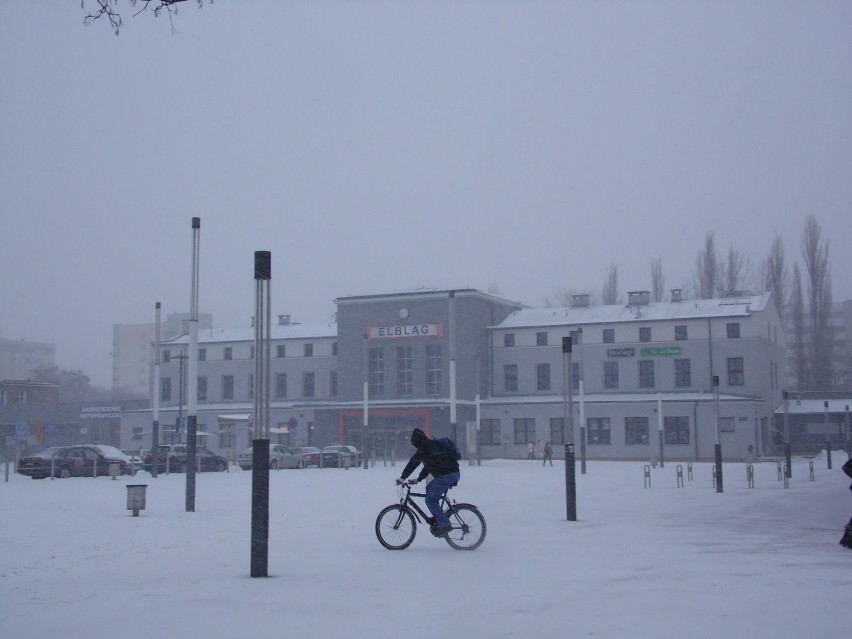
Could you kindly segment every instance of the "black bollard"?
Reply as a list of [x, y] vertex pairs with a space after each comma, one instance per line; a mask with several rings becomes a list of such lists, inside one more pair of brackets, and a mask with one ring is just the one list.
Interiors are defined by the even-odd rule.
[[252, 443], [252, 503], [251, 526], [251, 577], [268, 577], [269, 511], [269, 439], [254, 439]]
[[567, 521], [577, 521], [576, 498], [576, 464], [574, 446], [573, 442], [565, 445], [565, 462], [566, 484], [566, 499]]

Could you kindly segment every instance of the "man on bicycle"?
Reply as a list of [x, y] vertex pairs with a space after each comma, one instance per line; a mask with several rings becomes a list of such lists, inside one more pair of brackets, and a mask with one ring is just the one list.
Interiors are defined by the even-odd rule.
[[457, 485], [460, 479], [460, 472], [458, 463], [446, 450], [440, 443], [427, 437], [421, 429], [415, 428], [410, 439], [411, 443], [417, 449], [406, 465], [396, 483], [401, 483], [422, 463], [423, 467], [415, 483], [430, 475], [434, 478], [426, 485], [425, 502], [430, 511], [435, 519], [435, 525], [440, 535], [446, 535], [452, 528], [449, 520], [439, 505], [440, 498], [451, 487]]

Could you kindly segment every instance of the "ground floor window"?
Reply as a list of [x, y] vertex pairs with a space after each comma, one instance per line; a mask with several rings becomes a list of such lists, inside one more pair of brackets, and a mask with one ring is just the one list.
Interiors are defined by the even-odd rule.
[[649, 421], [647, 417], [625, 417], [625, 443], [628, 445], [649, 445]]
[[234, 448], [236, 444], [236, 439], [234, 431], [229, 427], [223, 427], [219, 432], [219, 448]]
[[535, 443], [536, 439], [535, 434], [535, 420], [532, 418], [516, 418], [514, 421], [514, 444], [520, 444]]
[[594, 417], [587, 419], [587, 443], [591, 445], [611, 445], [611, 439], [610, 418], [606, 417]]
[[564, 438], [563, 436], [564, 432], [563, 428], [564, 422], [564, 418], [550, 418], [550, 440], [551, 444], [564, 444]]
[[496, 445], [501, 443], [501, 436], [500, 419], [482, 419], [480, 422], [480, 445]]
[[664, 419], [664, 440], [666, 445], [690, 444], [690, 440], [689, 417], [685, 416], [666, 416]]

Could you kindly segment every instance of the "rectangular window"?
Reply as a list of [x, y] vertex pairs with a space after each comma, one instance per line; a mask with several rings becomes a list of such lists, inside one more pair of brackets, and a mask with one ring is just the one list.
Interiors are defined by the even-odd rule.
[[285, 357], [286, 349], [286, 345], [284, 344], [278, 344], [276, 347], [276, 357], [279, 358], [283, 358]]
[[651, 327], [639, 327], [639, 342], [651, 342]]
[[234, 375], [223, 375], [222, 380], [222, 398], [225, 400], [230, 400], [234, 399]]
[[675, 387], [687, 387], [691, 386], [691, 360], [687, 359], [674, 359], [675, 379]]
[[255, 348], [252, 344], [250, 347], [250, 354], [249, 359], [252, 359], [252, 361], [255, 357]]
[[604, 328], [603, 331], [603, 335], [602, 337], [603, 343], [614, 343], [615, 341], [614, 329], [610, 328]]
[[331, 348], [331, 352], [332, 356], [337, 356], [338, 354], [338, 344], [337, 342], [333, 342]]
[[427, 372], [427, 394], [434, 395], [439, 395], [442, 391], [442, 351], [440, 345], [426, 346]]
[[648, 417], [625, 417], [625, 443], [628, 445], [649, 445], [649, 422]]
[[310, 398], [315, 397], [315, 372], [304, 372], [302, 378], [302, 396], [305, 398]]
[[233, 348], [231, 347], [224, 347], [224, 352], [223, 359], [226, 360], [232, 360], [233, 358]]
[[25, 391], [18, 391], [17, 394], [17, 403], [19, 404], [23, 404], [27, 403], [27, 392]]
[[619, 377], [618, 362], [604, 362], [604, 388], [609, 389], [619, 389]]
[[518, 388], [517, 365], [511, 364], [509, 365], [504, 365], [504, 389], [508, 392], [516, 392]]
[[3, 390], [1, 391], [0, 392], [0, 405], [7, 404], [8, 402], [7, 397], [7, 391]]
[[305, 343], [303, 351], [304, 357], [312, 357], [314, 353], [313, 347], [313, 343]]
[[514, 444], [520, 444], [535, 443], [536, 440], [535, 435], [535, 420], [532, 418], [516, 418], [514, 421]]
[[143, 435], [144, 429], [143, 427], [132, 427], [132, 439], [136, 441], [143, 439]]
[[499, 419], [482, 419], [480, 422], [480, 431], [479, 436], [481, 445], [497, 445], [501, 443], [501, 428]]
[[207, 376], [199, 376], [197, 380], [198, 385], [197, 388], [197, 399], [200, 401], [207, 401]]
[[198, 351], [198, 361], [206, 361], [206, 357], [207, 349], [205, 348], [199, 348]]
[[282, 399], [287, 397], [287, 373], [278, 373], [275, 377], [275, 397], [278, 399]]
[[549, 391], [551, 387], [550, 376], [550, 364], [536, 364], [536, 387], [538, 391]]
[[677, 325], [674, 327], [675, 335], [675, 341], [684, 341], [688, 340], [688, 333], [686, 325]]
[[369, 348], [368, 356], [369, 360], [368, 365], [368, 380], [369, 396], [374, 397], [384, 395], [384, 353], [381, 347]]
[[610, 418], [606, 417], [595, 417], [591, 418], [587, 418], [587, 431], [586, 435], [588, 444], [593, 445], [611, 445], [611, 439]]
[[548, 346], [548, 332], [536, 332], [536, 346]]
[[563, 436], [564, 432], [563, 428], [564, 418], [550, 418], [550, 442], [553, 444], [564, 444], [564, 440]]
[[504, 339], [504, 347], [515, 347], [515, 337], [514, 333], [506, 333], [503, 335]]
[[688, 445], [690, 442], [689, 417], [685, 416], [666, 416], [664, 419], [664, 440], [666, 445]]
[[397, 394], [400, 396], [408, 396], [413, 394], [413, 364], [412, 347], [408, 346], [404, 347], [397, 347]]
[[744, 362], [742, 357], [732, 357], [727, 359], [728, 386], [739, 386], [744, 385]]
[[162, 352], [162, 362], [165, 363], [169, 363], [171, 360], [171, 351], [168, 349], [164, 349]]
[[330, 389], [330, 397], [336, 397], [338, 393], [338, 380], [337, 371], [330, 371], [330, 377], [329, 381]]
[[248, 374], [247, 385], [247, 399], [252, 400], [254, 399], [254, 374]]
[[161, 401], [167, 402], [171, 401], [171, 377], [163, 377], [161, 381], [160, 397]]
[[639, 372], [639, 388], [655, 388], [655, 379], [654, 360], [641, 360], [638, 362]]
[[236, 435], [230, 425], [220, 427], [218, 435], [219, 443], [219, 448], [234, 448], [236, 444]]
[[740, 338], [740, 323], [727, 323], [726, 327], [727, 331], [727, 338]]

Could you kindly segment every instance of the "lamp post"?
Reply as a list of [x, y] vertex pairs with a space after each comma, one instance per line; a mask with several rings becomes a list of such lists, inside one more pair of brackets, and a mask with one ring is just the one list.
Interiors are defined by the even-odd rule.
[[183, 353], [174, 356], [170, 359], [177, 359], [179, 362], [179, 411], [176, 423], [176, 430], [175, 434], [177, 438], [177, 443], [181, 443], [181, 429], [183, 425], [183, 414], [184, 388], [184, 363], [188, 358], [187, 354]]
[[827, 464], [827, 469], [832, 470], [832, 460], [830, 435], [829, 422], [829, 414], [828, 412], [829, 404], [828, 400], [824, 400], [824, 418], [826, 438]]
[[150, 473], [152, 478], [158, 478], [159, 440], [159, 420], [160, 398], [160, 335], [161, 313], [161, 303], [156, 301], [155, 308], [155, 331], [154, 364], [152, 390], [153, 421], [152, 426], [151, 465], [151, 469]]
[[788, 391], [783, 391], [784, 409], [784, 421], [785, 443], [786, 475], [788, 479], [792, 477], [791, 454], [791, 436], [789, 422], [789, 398]]
[[716, 485], [716, 492], [723, 493], [722, 457], [719, 418], [719, 376], [714, 375], [712, 379], [714, 412], [715, 430], [715, 445], [714, 449], [715, 457]]
[[[573, 442], [574, 436], [573, 413], [572, 380], [572, 369], [571, 360], [572, 342], [570, 335], [562, 338], [562, 348], [565, 364], [564, 387], [564, 409], [563, 432], [563, 442], [565, 442], [566, 505], [567, 521], [576, 521], [577, 517], [576, 510], [576, 467], [575, 450]], [[568, 437], [569, 432], [571, 439], [570, 443]]]

